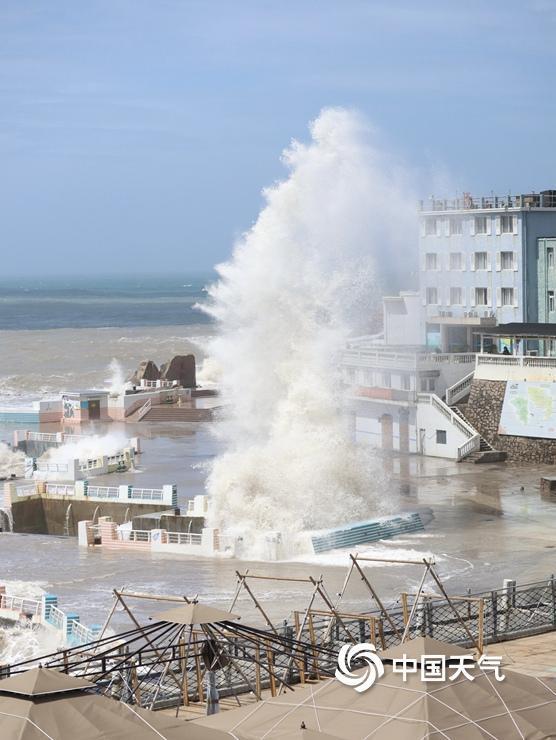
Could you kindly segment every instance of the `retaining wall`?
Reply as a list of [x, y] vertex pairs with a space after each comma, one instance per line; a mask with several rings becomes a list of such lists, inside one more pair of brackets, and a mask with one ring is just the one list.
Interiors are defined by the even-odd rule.
[[556, 462], [556, 440], [543, 438], [499, 435], [498, 430], [506, 387], [506, 381], [480, 380], [474, 378], [468, 403], [464, 410], [465, 416], [477, 430], [495, 449], [506, 452], [509, 460], [520, 462], [552, 464]]
[[74, 500], [70, 498], [57, 499], [38, 496], [31, 496], [12, 501], [12, 511], [14, 532], [21, 533], [60, 535], [65, 535], [66, 514], [69, 504], [72, 504], [68, 525], [68, 535], [77, 536], [77, 530], [78, 522], [82, 520], [91, 520], [98, 506], [100, 516], [109, 516], [118, 524], [123, 523], [127, 515], [128, 520], [146, 513], [153, 513], [161, 510], [161, 503], [145, 504], [123, 503], [111, 501], [102, 501]]

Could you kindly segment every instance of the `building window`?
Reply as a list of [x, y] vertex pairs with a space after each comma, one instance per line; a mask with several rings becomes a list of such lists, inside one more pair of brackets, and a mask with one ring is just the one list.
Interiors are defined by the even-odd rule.
[[488, 305], [487, 300], [488, 302], [488, 292], [487, 288], [475, 288], [475, 304], [479, 306], [484, 306]]
[[447, 434], [446, 430], [436, 430], [436, 443], [439, 444], [446, 444], [447, 442]]
[[514, 306], [514, 288], [501, 288], [501, 300], [502, 306]]
[[435, 253], [427, 253], [426, 256], [426, 269], [429, 270], [437, 270], [437, 254]]
[[401, 377], [401, 386], [403, 390], [409, 391], [410, 389], [410, 379], [409, 375], [402, 374]]
[[462, 270], [462, 254], [458, 252], [454, 253], [450, 253], [450, 270]]
[[450, 305], [462, 305], [462, 287], [450, 287]]
[[555, 308], [555, 296], [554, 291], [548, 291], [548, 311], [550, 312], [554, 312]]
[[487, 270], [488, 264], [488, 259], [487, 252], [474, 252], [474, 264], [475, 270]]
[[438, 296], [436, 287], [430, 287], [426, 289], [426, 301], [428, 305], [438, 305]]
[[421, 392], [434, 392], [435, 388], [435, 382], [434, 378], [424, 377], [420, 379], [420, 386]]
[[427, 218], [425, 221], [425, 234], [429, 236], [437, 234], [437, 222], [436, 218]]
[[474, 221], [475, 225], [475, 234], [487, 234], [487, 216], [478, 216], [480, 217], [475, 217]]
[[385, 388], [391, 388], [391, 375], [389, 372], [385, 372], [383, 373], [382, 374], [382, 387]]
[[462, 220], [459, 218], [449, 218], [449, 235], [460, 235], [463, 233], [463, 229]]
[[547, 264], [548, 268], [553, 269], [554, 267], [554, 248], [552, 247], [548, 247], [547, 250]]
[[513, 270], [514, 267], [513, 262], [513, 252], [509, 251], [502, 251], [501, 254], [501, 270]]
[[501, 215], [501, 233], [513, 233], [514, 229], [514, 215]]

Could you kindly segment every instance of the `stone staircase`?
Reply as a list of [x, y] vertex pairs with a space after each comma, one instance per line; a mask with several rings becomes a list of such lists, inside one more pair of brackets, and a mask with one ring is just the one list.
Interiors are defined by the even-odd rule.
[[[481, 435], [479, 448], [462, 459], [460, 462], [475, 463], [473, 464], [500, 462], [505, 461], [508, 453], [497, 450]], [[450, 407], [454, 413], [466, 423], [470, 424], [461, 406], [454, 405]]]
[[196, 422], [211, 421], [214, 417], [214, 408], [196, 408], [173, 405], [161, 405], [152, 406], [141, 418], [140, 421], [155, 422]]

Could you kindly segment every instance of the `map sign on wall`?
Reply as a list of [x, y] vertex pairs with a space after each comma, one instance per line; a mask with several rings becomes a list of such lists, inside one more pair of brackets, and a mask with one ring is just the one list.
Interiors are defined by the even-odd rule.
[[504, 435], [549, 438], [556, 438], [556, 383], [546, 382], [518, 382], [508, 381], [506, 388], [498, 433]]

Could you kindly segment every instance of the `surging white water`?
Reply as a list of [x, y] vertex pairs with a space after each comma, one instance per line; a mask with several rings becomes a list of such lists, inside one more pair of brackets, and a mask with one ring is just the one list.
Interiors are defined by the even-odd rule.
[[108, 368], [110, 373], [109, 378], [106, 379], [107, 389], [112, 396], [118, 396], [124, 394], [126, 390], [131, 389], [131, 383], [126, 380], [124, 370], [120, 362], [115, 358], [113, 358], [110, 363]]
[[111, 456], [115, 455], [125, 448], [130, 446], [130, 441], [123, 432], [114, 431], [104, 435], [87, 435], [76, 441], [68, 442], [55, 448], [51, 448], [43, 455], [43, 459], [47, 459], [60, 462], [68, 460], [77, 459], [81, 460], [98, 458], [102, 456]]
[[8, 477], [13, 474], [22, 475], [24, 467], [25, 454], [18, 450], [14, 450], [4, 443], [0, 441], [0, 478]]
[[206, 308], [218, 321], [219, 333], [210, 346], [210, 358], [222, 371], [221, 390], [232, 412], [219, 428], [227, 449], [214, 463], [207, 485], [213, 500], [213, 523], [221, 529], [241, 533], [249, 544], [255, 541], [260, 530], [277, 530], [293, 537], [304, 530], [328, 527], [380, 513], [379, 496], [382, 487], [370, 454], [354, 445], [342, 414], [344, 405], [338, 359], [348, 336], [365, 330], [377, 294], [375, 264], [396, 259], [406, 234], [411, 234], [411, 203], [372, 143], [372, 135], [358, 114], [338, 109], [324, 110], [310, 127], [312, 139], [307, 145], [294, 141], [282, 156], [290, 177], [263, 192], [267, 202], [253, 227], [236, 246], [231, 261], [218, 267], [220, 281], [209, 290], [210, 304]]

